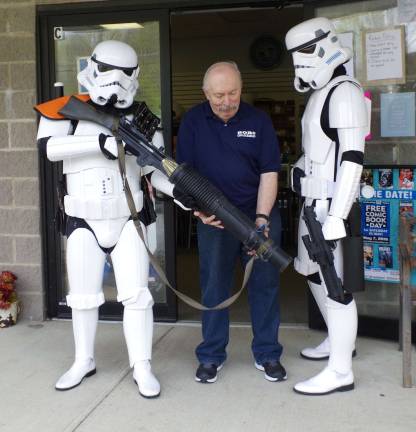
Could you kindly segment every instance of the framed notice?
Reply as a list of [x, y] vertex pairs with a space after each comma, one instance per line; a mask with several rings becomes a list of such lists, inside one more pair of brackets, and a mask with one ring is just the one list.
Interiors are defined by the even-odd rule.
[[401, 93], [380, 93], [381, 127], [381, 131], [380, 133], [382, 137], [398, 137], [415, 136], [416, 132], [415, 111], [415, 102], [416, 104], [415, 92], [405, 92]]
[[402, 84], [406, 82], [405, 63], [405, 37], [404, 26], [397, 26], [396, 28], [374, 31], [367, 31], [363, 32], [363, 63], [365, 66], [365, 77], [366, 85], [370, 86], [394, 84]]

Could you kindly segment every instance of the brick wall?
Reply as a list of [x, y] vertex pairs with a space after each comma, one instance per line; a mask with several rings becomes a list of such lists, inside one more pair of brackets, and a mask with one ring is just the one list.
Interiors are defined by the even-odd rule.
[[64, 1], [2, 0], [0, 4], [0, 270], [12, 270], [18, 277], [17, 290], [22, 303], [22, 317], [34, 320], [42, 320], [45, 316], [45, 305], [42, 284], [41, 241], [40, 237], [38, 160], [36, 144], [36, 117], [32, 108], [36, 100], [35, 4], [49, 4], [64, 3]]
[[41, 269], [41, 242], [39, 228], [39, 186], [37, 153], [35, 140], [36, 132], [36, 118], [32, 108], [36, 100], [35, 51], [35, 6], [33, 2], [15, 0], [11, 1], [3, 0], [0, 6], [0, 270], [12, 270], [18, 277], [18, 293], [23, 305], [22, 313], [23, 317], [39, 320], [44, 317], [44, 308]]

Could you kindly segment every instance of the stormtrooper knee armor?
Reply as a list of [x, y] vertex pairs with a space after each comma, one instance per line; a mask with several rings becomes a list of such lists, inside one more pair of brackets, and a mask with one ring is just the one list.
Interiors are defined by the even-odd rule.
[[[118, 300], [124, 304], [123, 327], [130, 359], [130, 364], [134, 369], [134, 379], [139, 387], [140, 394], [146, 397], [157, 397], [160, 392], [159, 383], [152, 373], [150, 365], [153, 327], [152, 297], [148, 289], [148, 258], [146, 250], [134, 227], [124, 193], [123, 184], [117, 162], [117, 144], [110, 130], [89, 121], [80, 121], [76, 124], [54, 112], [50, 105], [46, 103], [36, 107], [41, 115], [38, 132], [38, 145], [50, 161], [63, 161], [63, 170], [66, 180], [67, 193], [64, 198], [64, 206], [67, 219], [67, 263], [69, 286], [67, 304], [72, 308], [73, 328], [75, 343], [75, 361], [71, 368], [57, 381], [56, 390], [67, 390], [79, 385], [83, 379], [95, 374], [94, 341], [98, 318], [98, 307], [105, 302], [102, 290], [102, 278], [106, 256], [111, 254], [117, 284]], [[78, 74], [78, 80], [89, 92], [89, 96], [97, 109], [105, 105], [114, 110], [123, 109], [123, 115], [128, 115], [134, 104], [133, 100], [137, 90], [139, 67], [136, 53], [129, 45], [116, 41], [107, 41], [97, 44], [86, 68]], [[139, 168], [133, 155], [126, 155], [126, 173], [137, 211], [141, 210], [143, 203], [139, 177], [152, 171], [150, 167]], [[162, 174], [158, 173], [158, 182], [167, 189], [173, 187]], [[158, 146], [163, 139], [157, 131], [154, 140]]]
[[[353, 203], [357, 198], [363, 161], [364, 143], [369, 127], [369, 107], [365, 100], [361, 86], [356, 80], [346, 75], [342, 64], [351, 59], [351, 52], [341, 46], [331, 22], [325, 18], [314, 18], [292, 28], [286, 35], [286, 45], [293, 58], [295, 73], [294, 85], [297, 91], [304, 92], [314, 90], [308, 101], [302, 120], [303, 137], [302, 142], [303, 154], [292, 170], [292, 188], [304, 198], [304, 205], [313, 205], [318, 219], [321, 223], [325, 240], [335, 240], [334, 262], [338, 277], [343, 278], [343, 261], [341, 239], [346, 236], [344, 221], [348, 216]], [[327, 367], [319, 374], [308, 380], [296, 384], [294, 388], [298, 393], [315, 395], [350, 390], [355, 386], [351, 362], [357, 330], [357, 313], [355, 303], [351, 295], [346, 295], [347, 302], [341, 303], [330, 298], [318, 265], [310, 259], [302, 240], [303, 235], [308, 234], [306, 224], [301, 217], [299, 229], [298, 255], [295, 261], [295, 270], [308, 277], [308, 284], [328, 327], [328, 338], [316, 348], [303, 349], [302, 356], [309, 358], [329, 358]]]

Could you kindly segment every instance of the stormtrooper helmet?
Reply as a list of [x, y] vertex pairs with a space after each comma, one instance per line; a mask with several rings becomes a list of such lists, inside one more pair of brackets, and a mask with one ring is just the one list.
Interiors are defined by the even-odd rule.
[[118, 108], [126, 108], [133, 104], [133, 100], [138, 88], [138, 83], [137, 79], [139, 72], [138, 59], [135, 51], [128, 44], [118, 41], [110, 40], [101, 42], [97, 45], [88, 61], [87, 67], [80, 72], [77, 77], [79, 83], [87, 89], [93, 102], [99, 105], [112, 105]]
[[295, 69], [295, 79], [294, 84], [297, 91], [302, 92], [307, 92], [310, 88], [319, 89], [326, 85], [330, 80], [336, 67], [346, 62], [351, 58], [352, 54], [350, 50], [341, 46], [333, 25], [327, 18], [320, 17], [311, 19], [297, 25], [288, 31], [285, 38], [286, 47], [292, 55]]

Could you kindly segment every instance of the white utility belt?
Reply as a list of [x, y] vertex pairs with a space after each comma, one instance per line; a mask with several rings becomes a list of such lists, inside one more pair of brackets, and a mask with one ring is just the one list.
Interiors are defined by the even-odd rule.
[[317, 199], [325, 200], [324, 199], [332, 198], [335, 188], [335, 182], [322, 178], [311, 176], [308, 176], [301, 178], [301, 195], [306, 198]]
[[[89, 198], [87, 199], [76, 196], [65, 195], [64, 202], [65, 212], [67, 215], [84, 219], [113, 219], [123, 217], [130, 215], [130, 211], [124, 194], [103, 199]], [[142, 191], [136, 191], [133, 195], [136, 210], [139, 212], [143, 206], [143, 195]]]

